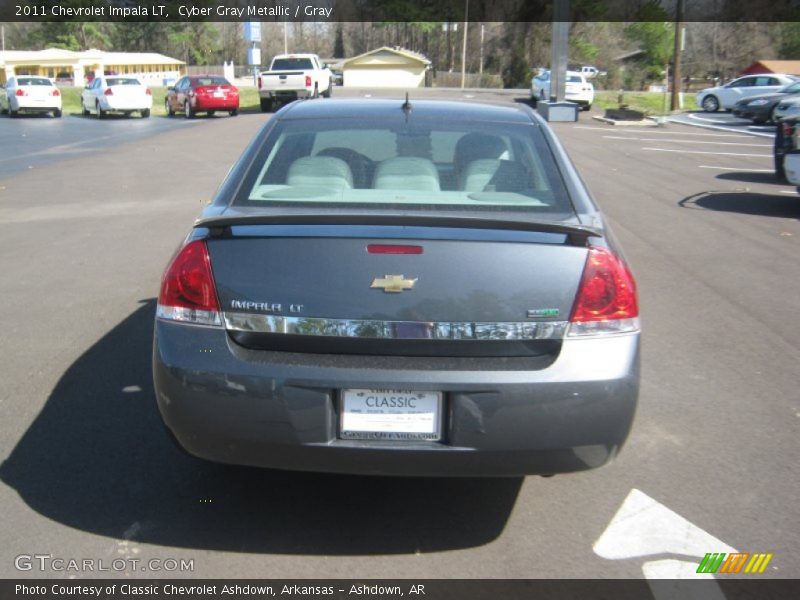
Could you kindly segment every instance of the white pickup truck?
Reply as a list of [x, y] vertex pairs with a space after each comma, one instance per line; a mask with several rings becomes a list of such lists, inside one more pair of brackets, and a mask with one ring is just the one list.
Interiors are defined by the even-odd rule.
[[331, 97], [333, 83], [333, 75], [326, 65], [322, 63], [316, 54], [282, 54], [274, 57], [269, 70], [259, 73], [258, 82], [261, 112], [271, 112], [276, 104], [301, 98]]

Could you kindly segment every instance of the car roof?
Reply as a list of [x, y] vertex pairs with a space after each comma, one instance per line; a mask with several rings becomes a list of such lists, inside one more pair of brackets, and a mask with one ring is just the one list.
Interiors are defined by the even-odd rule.
[[[392, 118], [405, 119], [406, 115], [402, 107], [405, 100], [371, 99], [328, 99], [330, 100], [297, 102], [290, 104], [281, 115], [281, 119], [333, 119], [350, 118], [383, 119]], [[412, 96], [409, 100], [411, 108], [407, 118], [411, 121], [415, 118], [434, 119], [445, 122], [452, 121], [475, 120], [501, 122], [514, 122], [522, 124], [530, 124], [535, 122], [531, 109], [518, 105], [512, 107], [469, 102], [426, 100], [415, 100]]]

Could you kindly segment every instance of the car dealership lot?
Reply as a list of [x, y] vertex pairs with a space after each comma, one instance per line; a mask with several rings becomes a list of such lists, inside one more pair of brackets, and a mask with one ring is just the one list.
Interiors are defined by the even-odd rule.
[[[611, 128], [588, 119], [554, 126], [620, 239], [639, 283], [643, 323], [643, 376], [639, 410], [628, 444], [611, 466], [574, 475], [518, 480], [390, 479], [274, 472], [209, 465], [183, 456], [170, 444], [158, 421], [150, 372], [153, 311], [161, 273], [178, 240], [255, 131], [270, 115], [251, 113], [232, 119], [93, 120], [66, 115], [61, 119], [0, 119], [0, 139], [24, 140], [23, 150], [6, 142], [0, 160], [0, 235], [2, 351], [0, 504], [6, 517], [1, 526], [0, 576], [42, 575], [14, 569], [16, 555], [40, 553], [76, 559], [194, 558], [194, 572], [133, 572], [143, 576], [348, 577], [641, 577], [647, 563], [670, 558], [696, 564], [707, 551], [774, 552], [767, 575], [800, 578], [797, 520], [800, 402], [797, 391], [800, 327], [797, 317], [800, 199], [792, 186], [777, 184], [771, 172], [771, 140], [763, 136], [670, 124], [663, 128]], [[525, 93], [438, 91], [433, 96], [509, 102]], [[689, 538], [690, 524], [702, 530], [696, 545], [675, 542]], [[54, 571], [47, 576], [94, 575]]]

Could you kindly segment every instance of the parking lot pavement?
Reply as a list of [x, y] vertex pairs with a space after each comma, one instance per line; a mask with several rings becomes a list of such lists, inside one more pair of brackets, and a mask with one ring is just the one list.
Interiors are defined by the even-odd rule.
[[[705, 553], [727, 548], [775, 553], [765, 577], [800, 577], [798, 520], [800, 405], [797, 392], [800, 322], [797, 318], [800, 199], [771, 175], [768, 142], [757, 137], [671, 125], [632, 131], [599, 126], [588, 120], [553, 125], [620, 238], [639, 282], [644, 327], [642, 395], [630, 441], [613, 464], [595, 471], [546, 479], [476, 480], [389, 479], [289, 473], [222, 467], [186, 458], [169, 444], [157, 416], [149, 367], [154, 301], [163, 267], [195, 215], [268, 114], [205, 121], [153, 135], [48, 158], [45, 169], [18, 170], [0, 175], [0, 320], [5, 334], [0, 338], [1, 480], [0, 577], [42, 576], [14, 569], [18, 554], [45, 553], [64, 558], [193, 558], [193, 572], [109, 573], [165, 577], [641, 577], [675, 563], [692, 570]], [[38, 140], [40, 153], [70, 140], [57, 136]], [[498, 94], [495, 101], [514, 102], [514, 94]], [[14, 158], [5, 144], [2, 160]]]
[[111, 115], [100, 121], [93, 117], [65, 114], [61, 119], [55, 119], [47, 115], [24, 115], [15, 119], [0, 115], [0, 147], [6, 150], [0, 157], [0, 178], [27, 170], [39, 169], [45, 166], [68, 158], [86, 156], [140, 139], [194, 125], [202, 121], [187, 121], [181, 118], [152, 117], [143, 119], [137, 117], [127, 118]]

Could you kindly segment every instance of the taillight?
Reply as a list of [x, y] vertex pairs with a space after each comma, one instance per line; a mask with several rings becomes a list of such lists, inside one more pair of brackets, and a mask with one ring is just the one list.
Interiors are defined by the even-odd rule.
[[145, 89], [145, 94], [149, 96], [152, 96], [152, 92], [149, 87]]
[[15, 95], [18, 97], [26, 96], [27, 95], [26, 91], [20, 88], [19, 87], [16, 91]]
[[308, 75], [306, 75], [305, 78], [305, 87], [311, 87], [312, 83], [311, 82], [311, 77]]
[[258, 84], [258, 88], [261, 89], [262, 87], [262, 79], [260, 76], [257, 78]]
[[51, 95], [55, 97], [59, 97], [60, 96], [60, 92], [58, 89], [54, 89], [51, 93]]
[[606, 333], [619, 333], [637, 331], [639, 327], [637, 294], [635, 281], [626, 264], [609, 249], [598, 247], [590, 247], [588, 253], [582, 277], [570, 319], [569, 336], [592, 335]]
[[784, 137], [788, 137], [792, 135], [793, 131], [794, 128], [792, 124], [785, 122], [783, 124], [783, 131]]
[[108, 96], [112, 96], [113, 95], [113, 91], [112, 88], [108, 88], [104, 91], [104, 95]]
[[220, 310], [213, 278], [209, 255], [205, 241], [197, 240], [186, 244], [174, 257], [163, 276], [156, 314], [158, 318], [196, 324], [221, 326]]

